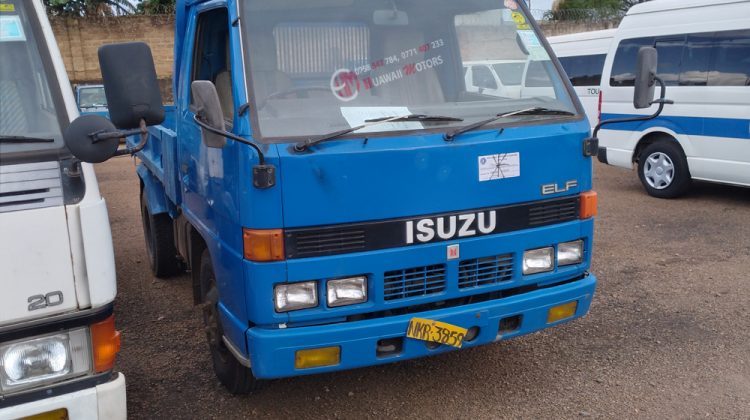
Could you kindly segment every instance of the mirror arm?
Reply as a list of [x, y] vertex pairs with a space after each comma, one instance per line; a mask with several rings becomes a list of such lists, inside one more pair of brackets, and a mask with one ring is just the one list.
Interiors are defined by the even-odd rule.
[[657, 111], [651, 115], [637, 117], [613, 119], [599, 122], [593, 132], [592, 138], [598, 138], [598, 133], [602, 126], [612, 124], [627, 122], [647, 121], [658, 117], [662, 112], [665, 104], [674, 104], [674, 101], [665, 99], [666, 91], [666, 87], [663, 81], [658, 77], [654, 77], [655, 81], [659, 83], [660, 87], [660, 98], [651, 102], [651, 104], [659, 104]]
[[259, 162], [260, 166], [265, 165], [265, 158], [264, 154], [258, 145], [253, 142], [225, 131], [216, 129], [217, 128], [212, 127], [200, 119], [198, 112], [196, 113], [193, 118], [196, 123], [201, 127], [214, 134], [222, 136], [230, 139], [250, 146], [255, 149], [259, 156]]

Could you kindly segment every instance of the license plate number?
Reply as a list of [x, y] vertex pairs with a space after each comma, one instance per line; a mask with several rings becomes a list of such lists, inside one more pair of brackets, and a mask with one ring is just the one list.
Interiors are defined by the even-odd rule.
[[419, 318], [412, 318], [407, 328], [406, 337], [414, 339], [433, 342], [455, 347], [461, 348], [463, 340], [468, 330], [451, 324], [432, 320]]

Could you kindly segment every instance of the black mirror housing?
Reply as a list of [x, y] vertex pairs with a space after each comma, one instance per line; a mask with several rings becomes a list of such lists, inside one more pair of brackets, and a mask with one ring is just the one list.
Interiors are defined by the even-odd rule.
[[653, 104], [655, 89], [655, 84], [657, 65], [657, 52], [655, 48], [651, 47], [641, 47], [638, 53], [636, 75], [634, 85], [635, 86], [633, 104], [636, 109], [641, 109], [648, 108]]
[[137, 129], [143, 119], [148, 126], [160, 124], [164, 121], [165, 114], [152, 54], [147, 44], [139, 42], [104, 45], [98, 49], [98, 54], [103, 81], [111, 119], [115, 126], [121, 129]]
[[84, 115], [74, 120], [67, 128], [64, 133], [64, 138], [67, 146], [70, 151], [75, 157], [84, 162], [91, 163], [101, 163], [113, 157], [117, 152], [119, 144], [119, 138], [109, 138], [96, 141], [92, 136], [99, 133], [116, 133], [118, 129], [107, 119], [97, 115]]
[[[191, 83], [192, 98], [197, 109], [196, 114], [200, 117], [203, 122], [215, 130], [221, 132], [225, 131], [224, 115], [220, 103], [219, 97], [215, 86], [212, 82], [204, 80], [196, 80]], [[207, 147], [216, 148], [223, 148], [226, 143], [226, 138], [218, 134], [202, 128], [202, 137]]]

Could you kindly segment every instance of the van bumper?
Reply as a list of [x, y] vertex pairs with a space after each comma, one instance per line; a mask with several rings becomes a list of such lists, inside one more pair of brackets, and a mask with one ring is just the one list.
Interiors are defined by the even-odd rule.
[[120, 373], [115, 373], [112, 380], [93, 387], [48, 398], [40, 399], [6, 408], [0, 410], [0, 419], [14, 419], [41, 414], [61, 409], [66, 409], [68, 418], [72, 420], [83, 419], [125, 420], [127, 416], [126, 409], [126, 397], [125, 376]]
[[[381, 364], [439, 354], [458, 349], [442, 345], [430, 350], [425, 342], [404, 337], [411, 318], [418, 317], [445, 322], [465, 328], [479, 327], [479, 335], [470, 342], [464, 342], [462, 348], [469, 348], [531, 333], [581, 317], [588, 312], [594, 293], [597, 281], [594, 275], [588, 274], [579, 280], [515, 296], [473, 304], [410, 314], [326, 325], [273, 329], [255, 327], [246, 331], [250, 354], [250, 362], [253, 373], [258, 379], [269, 379], [337, 371]], [[298, 350], [321, 348], [332, 346], [340, 346], [340, 361], [338, 365], [304, 369], [295, 369], [295, 355]], [[574, 316], [554, 323], [547, 323], [549, 308], [572, 301], [578, 302]], [[378, 340], [403, 337], [403, 345], [400, 353], [381, 358], [376, 353]], [[515, 316], [520, 316], [520, 324], [511, 332], [500, 332], [500, 321]]]

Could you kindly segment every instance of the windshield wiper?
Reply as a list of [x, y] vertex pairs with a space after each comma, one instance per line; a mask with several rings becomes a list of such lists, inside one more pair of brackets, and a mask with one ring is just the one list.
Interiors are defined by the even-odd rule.
[[0, 143], [52, 143], [56, 140], [49, 138], [43, 138], [29, 137], [17, 135], [0, 135]]
[[564, 110], [550, 109], [542, 107], [532, 107], [524, 109], [498, 114], [493, 117], [474, 123], [462, 128], [459, 128], [448, 133], [446, 133], [444, 137], [446, 141], [451, 141], [461, 134], [478, 129], [499, 119], [513, 116], [526, 115], [575, 115], [574, 113]]
[[294, 147], [294, 151], [299, 152], [303, 152], [313, 146], [342, 136], [370, 126], [386, 123], [417, 121], [436, 121], [459, 122], [464, 120], [460, 118], [441, 116], [434, 116], [419, 114], [410, 114], [408, 115], [389, 117], [383, 117], [365, 120], [364, 124], [312, 138], [298, 143]]

